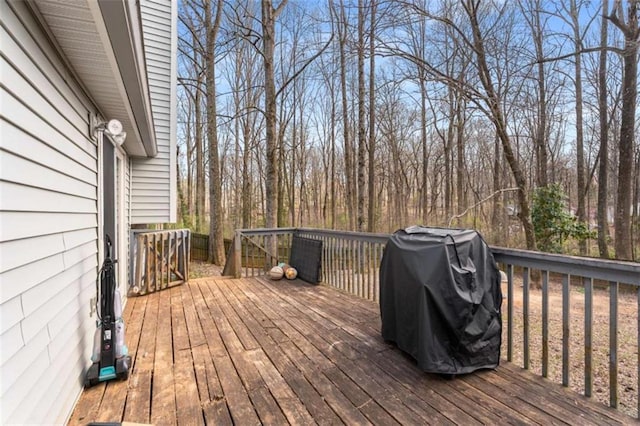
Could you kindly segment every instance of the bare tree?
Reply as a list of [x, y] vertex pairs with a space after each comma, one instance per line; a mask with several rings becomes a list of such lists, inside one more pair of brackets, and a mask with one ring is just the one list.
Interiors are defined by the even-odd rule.
[[196, 82], [195, 96], [193, 101], [194, 105], [194, 115], [195, 123], [194, 123], [196, 162], [195, 212], [196, 220], [196, 230], [201, 233], [204, 226], [203, 220], [205, 213], [205, 164], [203, 144], [204, 145], [202, 118], [202, 99], [201, 95], [202, 79], [202, 74], [199, 72]]
[[[266, 142], [266, 147], [265, 218], [265, 227], [274, 227], [284, 219], [278, 212], [284, 212], [281, 204], [283, 200], [280, 173], [279, 161], [281, 153], [281, 141], [286, 129], [286, 120], [280, 119], [280, 126], [278, 129], [277, 99], [280, 94], [305, 71], [308, 66], [324, 52], [333, 40], [333, 34], [324, 45], [311, 55], [305, 58], [300, 66], [294, 61], [295, 67], [293, 73], [286, 78], [276, 91], [275, 68], [275, 48], [276, 44], [275, 23], [287, 4], [287, 0], [282, 0], [275, 8], [271, 0], [262, 0], [262, 7], [261, 28], [262, 50], [257, 51], [262, 55], [264, 64], [264, 107]], [[291, 117], [291, 113], [287, 113], [288, 117]]]
[[629, 0], [627, 5], [626, 22], [621, 0], [615, 0], [608, 19], [623, 33], [625, 42], [622, 54], [623, 60], [622, 105], [620, 129], [619, 152], [619, 164], [617, 180], [618, 184], [615, 215], [614, 219], [615, 231], [615, 241], [616, 259], [632, 259], [631, 214], [631, 194], [633, 183], [633, 166], [635, 135], [635, 121], [637, 98], [637, 90], [638, 57], [640, 34], [639, 18], [640, 6], [640, 0]]
[[486, 56], [485, 45], [478, 17], [480, 0], [465, 0], [463, 7], [469, 18], [473, 35], [472, 45], [474, 48], [480, 80], [485, 91], [486, 96], [485, 100], [487, 104], [491, 119], [495, 127], [507, 160], [518, 188], [518, 200], [519, 210], [518, 215], [523, 225], [527, 248], [534, 250], [536, 245], [527, 192], [527, 182], [512, 146], [505, 118], [494, 85], [492, 75], [489, 69]]
[[428, 42], [427, 35], [428, 28], [427, 21], [427, 17], [423, 14], [419, 14], [413, 24], [407, 26], [406, 31], [408, 38], [408, 48], [412, 55], [416, 57], [417, 61], [413, 62], [409, 62], [410, 67], [409, 76], [415, 78], [417, 87], [419, 91], [419, 97], [420, 119], [419, 126], [421, 154], [420, 152], [421, 165], [421, 178], [418, 186], [420, 189], [420, 198], [419, 202], [421, 211], [421, 222], [425, 225], [434, 219], [429, 217], [429, 185], [430, 147], [428, 135], [428, 129], [427, 114], [428, 102], [427, 81], [429, 76], [424, 67], [419, 64], [427, 61], [426, 55]]
[[274, 67], [275, 33], [275, 21], [287, 4], [287, 0], [283, 0], [275, 8], [270, 0], [262, 0], [262, 15], [261, 19], [264, 68], [264, 91], [266, 138], [266, 167], [265, 200], [266, 208], [265, 227], [272, 228], [276, 226], [277, 213], [276, 209], [278, 182], [278, 160], [277, 156], [278, 144], [276, 127], [277, 121], [275, 76]]
[[[585, 207], [587, 186], [585, 176], [585, 160], [583, 125], [583, 102], [582, 71], [581, 52], [583, 48], [582, 43], [582, 37], [579, 19], [579, 9], [575, 0], [570, 0], [570, 12], [575, 49], [577, 53], [575, 57], [575, 73], [574, 77], [575, 87], [576, 128], [577, 182], [577, 196], [578, 202], [576, 214], [579, 221], [586, 222], [587, 218], [586, 205]], [[586, 240], [582, 239], [579, 244], [580, 255], [587, 255], [587, 247]]]
[[542, 8], [542, 0], [527, 0], [525, 6], [521, 0], [520, 4], [526, 21], [531, 30], [537, 65], [537, 111], [534, 128], [534, 144], [536, 156], [536, 181], [538, 186], [545, 186], [548, 184], [547, 170], [548, 165], [547, 144], [547, 131], [548, 127], [547, 118], [547, 79], [544, 60], [545, 54], [544, 50], [546, 29], [541, 20]]
[[368, 207], [367, 228], [368, 232], [374, 232], [375, 228], [375, 219], [376, 215], [375, 206], [375, 152], [376, 142], [375, 119], [375, 44], [376, 18], [376, 11], [377, 7], [376, 0], [370, 0], [371, 4], [369, 40], [369, 120], [368, 175]]
[[[205, 72], [202, 61], [205, 56], [205, 47], [202, 41], [202, 32], [205, 25], [201, 15], [202, 5], [193, 1], [189, 1], [184, 3], [180, 16], [183, 24], [188, 31], [180, 38], [179, 49], [182, 57], [188, 59], [184, 68], [188, 74], [180, 77], [181, 83], [193, 109], [193, 131], [188, 133], [194, 137], [193, 143], [195, 152], [195, 230], [201, 233], [204, 227], [206, 190], [205, 185], [205, 167], [203, 126], [202, 97], [204, 93], [203, 80]], [[188, 152], [189, 157], [192, 152]]]
[[607, 52], [605, 48], [608, 44], [608, 32], [606, 15], [608, 11], [608, 0], [602, 0], [602, 18], [600, 30], [600, 45], [598, 73], [598, 97], [599, 131], [600, 140], [599, 151], [598, 188], [597, 215], [598, 227], [598, 246], [600, 258], [609, 258], [608, 240], [609, 234], [609, 227], [607, 207], [608, 191], [608, 168], [609, 158], [608, 153], [609, 149], [608, 142], [609, 137], [608, 114], [608, 100], [606, 80], [607, 68]]
[[[408, 52], [386, 44], [386, 48], [396, 55], [417, 63], [435, 77], [460, 90], [464, 91], [466, 97], [491, 120], [501, 144], [505, 157], [517, 186], [518, 216], [522, 224], [528, 249], [535, 249], [536, 245], [533, 227], [531, 220], [527, 180], [512, 144], [504, 112], [502, 106], [502, 100], [495, 88], [494, 73], [490, 70], [485, 43], [485, 37], [480, 20], [482, 2], [478, 0], [462, 0], [461, 5], [472, 37], [468, 37], [465, 31], [451, 19], [441, 15], [437, 15], [417, 6], [413, 7], [412, 11], [426, 15], [431, 19], [444, 24], [457, 34], [463, 44], [473, 56], [475, 70], [481, 87], [477, 89], [473, 82], [460, 81], [456, 76], [449, 75], [431, 64], [420, 60]], [[488, 7], [497, 7], [492, 16], [503, 17], [509, 5], [505, 3], [500, 5], [484, 5]], [[496, 29], [499, 25], [494, 23], [491, 28]]]
[[364, 64], [364, 52], [365, 48], [364, 35], [365, 10], [363, 0], [358, 0], [357, 23], [357, 33], [358, 37], [357, 44], [357, 70], [358, 92], [357, 96], [358, 112], [357, 126], [358, 130], [357, 157], [357, 214], [356, 229], [363, 232], [365, 219], [364, 217], [365, 181], [365, 147], [366, 143], [365, 126], [365, 87]]
[[209, 240], [209, 261], [218, 265], [223, 265], [225, 261], [224, 242], [223, 238], [222, 189], [218, 149], [217, 110], [216, 91], [216, 63], [215, 48], [222, 15], [223, 0], [219, 0], [216, 5], [215, 14], [212, 10], [212, 4], [207, 0], [204, 7], [205, 15], [206, 49], [205, 59], [206, 81], [207, 127], [209, 166], [210, 221]]
[[339, 14], [334, 12], [337, 21], [338, 39], [340, 62], [340, 76], [341, 90], [342, 110], [343, 132], [343, 149], [345, 166], [346, 184], [346, 199], [348, 222], [352, 230], [354, 226], [354, 199], [355, 187], [354, 182], [353, 151], [349, 123], [348, 95], [346, 82], [347, 78], [346, 47], [348, 32], [348, 22], [344, 4], [341, 0]]

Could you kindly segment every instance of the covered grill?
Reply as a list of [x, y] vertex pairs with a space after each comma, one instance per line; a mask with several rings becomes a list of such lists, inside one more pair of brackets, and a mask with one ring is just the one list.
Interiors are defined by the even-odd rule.
[[500, 357], [501, 335], [501, 315], [500, 310], [502, 299], [499, 270], [488, 246], [477, 231], [414, 226], [395, 232], [390, 238], [385, 248], [380, 269], [380, 309], [382, 321], [382, 335], [385, 340], [395, 342], [398, 347], [415, 358], [420, 368], [427, 372], [446, 374], [464, 374], [480, 369], [497, 367]]

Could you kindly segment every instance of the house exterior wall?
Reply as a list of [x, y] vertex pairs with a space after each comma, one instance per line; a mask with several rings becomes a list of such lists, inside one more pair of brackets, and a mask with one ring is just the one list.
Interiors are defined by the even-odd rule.
[[141, 0], [140, 4], [147, 75], [158, 151], [158, 155], [153, 158], [133, 158], [131, 182], [132, 198], [132, 224], [176, 222], [176, 182], [177, 178], [176, 159], [176, 118], [177, 2], [170, 0]]
[[[96, 108], [69, 71], [25, 2], [0, 2], [0, 221], [0, 424], [40, 424], [65, 423], [82, 388], [85, 370], [90, 362], [96, 316], [90, 312], [91, 300], [96, 294], [95, 282], [99, 265], [99, 206], [98, 146], [89, 129], [90, 115], [97, 113]], [[128, 200], [128, 182], [125, 178], [125, 200]]]

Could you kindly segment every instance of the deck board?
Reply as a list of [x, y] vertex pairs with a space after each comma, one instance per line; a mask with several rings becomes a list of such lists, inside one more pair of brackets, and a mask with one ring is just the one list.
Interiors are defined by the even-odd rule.
[[323, 286], [312, 286], [299, 281], [271, 281], [259, 278], [232, 279], [206, 278], [130, 300], [125, 311], [127, 341], [134, 362], [129, 381], [104, 383], [84, 391], [68, 424], [86, 424], [93, 421], [165, 424], [368, 424], [567, 424], [634, 424], [632, 418], [505, 362], [494, 371], [484, 371], [450, 380], [418, 371], [414, 361], [381, 338], [378, 305]]
[[151, 404], [151, 423], [156, 424], [176, 424], [176, 392], [174, 374], [173, 340], [171, 324], [172, 320], [171, 311], [171, 290], [165, 291], [159, 293], [159, 309], [157, 323], [157, 334], [155, 350], [153, 384], [152, 390], [153, 394]]

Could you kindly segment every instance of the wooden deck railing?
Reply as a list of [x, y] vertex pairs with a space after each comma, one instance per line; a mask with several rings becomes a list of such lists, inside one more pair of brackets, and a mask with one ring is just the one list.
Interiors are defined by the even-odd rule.
[[[570, 317], [571, 309], [570, 284], [577, 281], [584, 292], [584, 365], [583, 387], [585, 396], [592, 396], [594, 372], [593, 357], [593, 337], [594, 333], [593, 312], [594, 282], [598, 282], [599, 287], [607, 290], [609, 294], [608, 332], [609, 336], [609, 406], [618, 408], [618, 348], [619, 324], [618, 307], [619, 293], [621, 284], [635, 290], [637, 297], [636, 316], [640, 309], [640, 263], [624, 262], [544, 253], [521, 250], [492, 247], [494, 258], [506, 268], [507, 280], [507, 324], [514, 324], [514, 286], [517, 268], [520, 276], [517, 281], [522, 284], [522, 335], [523, 367], [529, 370], [531, 357], [530, 350], [530, 291], [532, 284], [532, 276], [536, 277], [535, 281], [540, 283], [542, 296], [542, 311], [541, 332], [542, 336], [541, 373], [544, 378], [549, 376], [549, 288], [552, 278], [561, 282], [562, 290], [562, 385], [569, 386], [572, 361], [570, 350], [571, 337]], [[507, 330], [507, 360], [512, 361], [515, 344], [513, 340], [514, 327], [509, 326]], [[640, 317], [637, 317], [637, 344], [640, 349]], [[637, 381], [636, 386], [637, 412], [640, 413], [640, 401]], [[640, 352], [638, 352], [636, 376], [640, 377]]]
[[131, 245], [131, 280], [128, 295], [133, 296], [143, 295], [187, 282], [189, 274], [188, 270], [190, 257], [190, 232], [187, 228], [177, 230], [151, 231], [138, 231], [132, 232]]
[[293, 228], [279, 228], [277, 229], [267, 229], [237, 230], [232, 244], [233, 250], [230, 250], [230, 256], [227, 256], [227, 263], [224, 268], [223, 275], [231, 275], [239, 278], [241, 276], [252, 277], [263, 275], [274, 265], [281, 261], [285, 262], [289, 260], [292, 237], [296, 230]]
[[[619, 407], [619, 371], [618, 348], [619, 326], [618, 303], [621, 286], [634, 292], [637, 298], [635, 319], [638, 323], [636, 330], [636, 367], [625, 366], [631, 376], [640, 377], [640, 267], [640, 263], [614, 261], [559, 255], [497, 247], [491, 247], [494, 257], [507, 276], [506, 291], [506, 338], [507, 360], [513, 362], [516, 349], [522, 352], [521, 367], [531, 369], [532, 331], [530, 321], [530, 290], [533, 285], [540, 285], [542, 298], [541, 353], [535, 356], [541, 360], [540, 375], [549, 377], [550, 366], [549, 289], [551, 281], [562, 286], [562, 315], [561, 384], [570, 386], [570, 373], [575, 365], [584, 365], [583, 394], [590, 397], [593, 392], [594, 367], [593, 358], [593, 332], [609, 334], [609, 370], [608, 389], [610, 407]], [[274, 229], [236, 230], [234, 242], [234, 250], [226, 270], [237, 277], [263, 275], [276, 262], [289, 260], [292, 234], [323, 241], [322, 268], [322, 283], [376, 302], [379, 294], [379, 264], [389, 235], [313, 229], [278, 228]], [[584, 356], [574, 359], [571, 355], [571, 305], [570, 284], [577, 281], [584, 294], [584, 318], [582, 318], [584, 338]], [[594, 281], [601, 288], [605, 287], [609, 295], [609, 324], [597, 324], [598, 330], [594, 330], [593, 313]], [[636, 414], [640, 413], [639, 382], [636, 378], [635, 388], [624, 392], [634, 392], [637, 406]], [[521, 317], [516, 320], [514, 302], [522, 300]], [[516, 294], [515, 288], [522, 286], [522, 294]], [[515, 342], [513, 337], [518, 336], [522, 341]]]

